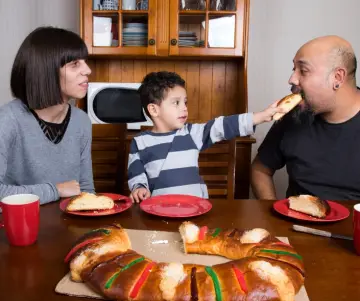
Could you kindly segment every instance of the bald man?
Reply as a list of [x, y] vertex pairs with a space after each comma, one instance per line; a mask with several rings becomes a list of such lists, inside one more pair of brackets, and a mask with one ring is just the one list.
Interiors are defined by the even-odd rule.
[[251, 180], [253, 191], [257, 199], [277, 199], [273, 178], [275, 172], [285, 166], [289, 177], [288, 189], [286, 193], [287, 197], [302, 194], [308, 194], [329, 200], [337, 200], [360, 199], [360, 92], [357, 88], [355, 75], [357, 64], [355, 55], [350, 43], [337, 36], [326, 36], [312, 40], [301, 47], [295, 55], [293, 72], [289, 80], [292, 87], [292, 92], [300, 92], [303, 96], [303, 102], [278, 122], [274, 123], [261, 145], [253, 162]]

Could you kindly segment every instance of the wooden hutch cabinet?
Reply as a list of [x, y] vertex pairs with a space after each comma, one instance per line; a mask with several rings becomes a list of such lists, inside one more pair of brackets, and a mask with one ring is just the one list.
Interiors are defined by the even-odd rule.
[[[188, 98], [189, 122], [204, 122], [221, 115], [237, 114], [247, 112], [247, 57], [249, 0], [104, 0], [100, 1], [80, 0], [80, 9], [81, 35], [87, 45], [90, 56], [89, 62], [92, 72], [89, 82], [141, 82], [146, 73], [164, 70], [176, 72], [185, 79]], [[251, 147], [255, 140], [251, 137], [242, 137], [231, 141], [223, 142], [200, 154], [199, 164], [200, 172], [208, 186], [210, 197], [233, 198], [248, 198], [250, 173]], [[93, 125], [93, 162], [95, 187], [100, 193], [109, 191], [128, 194], [126, 168], [130, 140], [139, 132], [126, 130], [126, 126], [122, 124], [100, 125]], [[86, 99], [78, 101], [78, 106], [86, 110]], [[99, 1], [97, 7], [92, 6]]]
[[[148, 57], [157, 56], [200, 56], [241, 57], [245, 55], [247, 34], [247, 25], [249, 6], [249, 0], [134, 0], [136, 9], [123, 9], [121, 0], [114, 0], [119, 4], [108, 10], [93, 8], [93, 0], [81, 0], [81, 34], [87, 44], [90, 54], [94, 55], [123, 56], [144, 56]], [[94, 33], [99, 35], [98, 30], [94, 24], [96, 17], [111, 18], [112, 24], [113, 42], [111, 46], [94, 46]], [[144, 39], [135, 41], [131, 38], [136, 34]], [[140, 23], [144, 24], [144, 28], [135, 28]]]

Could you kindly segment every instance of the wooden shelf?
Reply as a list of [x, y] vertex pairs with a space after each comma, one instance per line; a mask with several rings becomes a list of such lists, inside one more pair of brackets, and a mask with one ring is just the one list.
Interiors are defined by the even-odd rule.
[[207, 56], [205, 55], [218, 56], [225, 57], [227, 56], [232, 57], [236, 55], [235, 50], [237, 49], [233, 48], [218, 48], [192, 47], [179, 47], [179, 55], [182, 56], [193, 56], [195, 48], [198, 54], [201, 55]]
[[[111, 46], [107, 47], [93, 47], [93, 53], [89, 55], [91, 57], [95, 55], [99, 55], [116, 56], [126, 55], [133, 56], [142, 55], [144, 56], [148, 54], [148, 48], [150, 47], [142, 46], [118, 46], [114, 47]], [[136, 50], [136, 54], [134, 54], [134, 50]], [[121, 50], [121, 52], [118, 51]]]
[[208, 11], [207, 14], [212, 15], [222, 15], [229, 16], [236, 15], [236, 12], [232, 11]]
[[[195, 14], [187, 15], [180, 14], [179, 18], [180, 20], [180, 24], [196, 24], [200, 25], [202, 23], [200, 22], [206, 21], [206, 15], [199, 15]], [[182, 22], [185, 21], [185, 23]]]
[[119, 12], [118, 10], [93, 10], [92, 13], [95, 14], [115, 14]]
[[148, 12], [148, 10], [93, 10], [92, 13], [95, 14], [110, 14], [115, 13], [132, 14], [147, 14]]
[[112, 49], [110, 48], [115, 49], [121, 47], [119, 46], [93, 46], [94, 50], [95, 49], [105, 50], [102, 48], [110, 49], [108, 48]]
[[236, 12], [234, 11], [214, 11], [206, 10], [208, 11], [196, 10], [182, 10], [178, 12], [180, 13], [178, 14], [183, 15], [236, 15]]
[[207, 11], [205, 10], [181, 10], [180, 9], [179, 14], [184, 15], [188, 15], [199, 14], [197, 15], [201, 14], [206, 15]]
[[148, 11], [146, 10], [121, 10], [123, 11], [119, 11], [124, 15], [144, 15], [148, 14]]
[[119, 16], [119, 12], [117, 11], [97, 11], [93, 13], [93, 16], [102, 16], [113, 17], [117, 17]]

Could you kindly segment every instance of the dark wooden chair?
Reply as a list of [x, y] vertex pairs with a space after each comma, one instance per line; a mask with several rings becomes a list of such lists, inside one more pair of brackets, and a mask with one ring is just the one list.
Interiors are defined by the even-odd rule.
[[95, 124], [92, 131], [93, 136], [92, 153], [94, 183], [96, 192], [106, 192], [123, 193], [122, 184], [124, 181], [124, 170], [126, 167], [124, 164], [126, 158], [127, 161], [127, 154], [125, 154], [125, 137], [126, 125], [122, 124]]
[[234, 194], [235, 165], [235, 140], [231, 141], [221, 142], [214, 145], [208, 149], [200, 153], [199, 158], [199, 164], [200, 174], [203, 178], [208, 188], [209, 198], [232, 198]]

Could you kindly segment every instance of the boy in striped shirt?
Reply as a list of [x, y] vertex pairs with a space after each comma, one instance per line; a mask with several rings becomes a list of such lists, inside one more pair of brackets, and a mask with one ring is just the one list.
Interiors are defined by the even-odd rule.
[[140, 96], [144, 110], [151, 118], [154, 125], [151, 131], [144, 131], [134, 138], [131, 143], [128, 164], [128, 182], [132, 200], [137, 203], [150, 196], [169, 194], [183, 194], [197, 196], [203, 198], [208, 198], [207, 188], [199, 173], [198, 160], [199, 152], [222, 140], [229, 140], [238, 136], [245, 136], [253, 134], [256, 125], [265, 122], [271, 121], [274, 114], [281, 111], [274, 103], [263, 111], [256, 113], [248, 113], [223, 117], [219, 117], [202, 124], [194, 124], [186, 123], [188, 115], [187, 104], [187, 94], [185, 88], [185, 82], [177, 73], [163, 71], [148, 74], [144, 79], [139, 89]]

